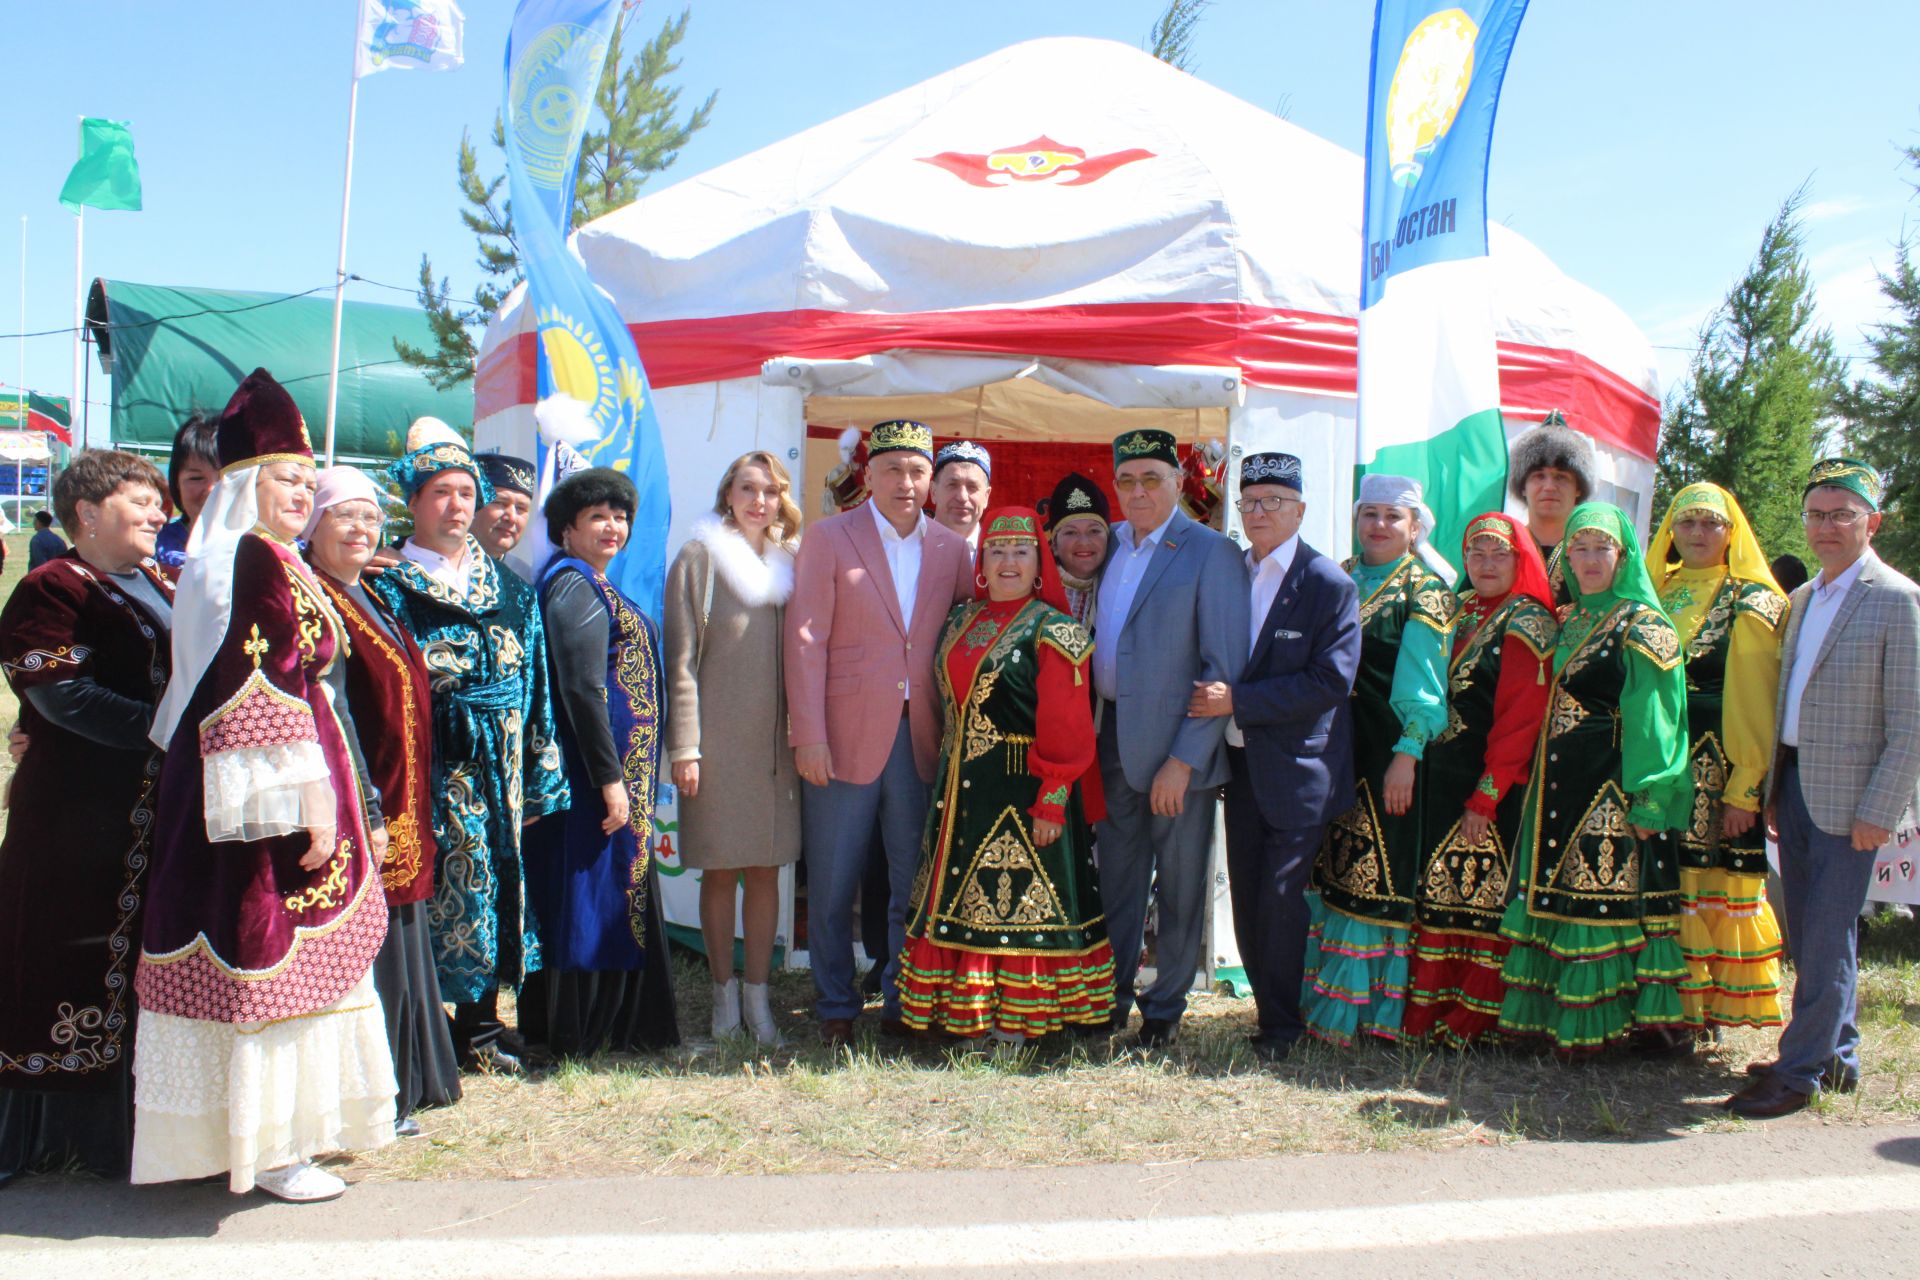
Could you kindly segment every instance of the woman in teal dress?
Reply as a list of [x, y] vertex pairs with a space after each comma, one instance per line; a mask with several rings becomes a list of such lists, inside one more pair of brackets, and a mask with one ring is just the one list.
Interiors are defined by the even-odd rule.
[[1555, 653], [1548, 708], [1523, 807], [1518, 847], [1525, 878], [1503, 921], [1501, 933], [1513, 943], [1501, 975], [1507, 987], [1498, 1024], [1503, 1034], [1544, 1040], [1558, 1052], [1593, 1051], [1641, 1034], [1657, 1042], [1686, 1022], [1678, 987], [1688, 973], [1679, 942], [1680, 864], [1671, 834], [1688, 828], [1692, 790], [1687, 747], [1687, 706], [1679, 639], [1655, 592], [1628, 518], [1612, 504], [1585, 503], [1573, 511], [1563, 546], [1574, 603], [1567, 607]]
[[1416, 881], [1422, 851], [1419, 764], [1427, 744], [1442, 734], [1447, 724], [1446, 688], [1451, 630], [1457, 609], [1450, 568], [1425, 542], [1434, 522], [1415, 481], [1377, 473], [1362, 477], [1354, 524], [1363, 554], [1346, 563], [1361, 600], [1362, 656], [1353, 694], [1356, 804], [1333, 824], [1315, 865], [1308, 897], [1311, 920], [1305, 962], [1301, 1012], [1311, 1034], [1344, 1045], [1363, 1034], [1398, 1040], [1405, 1006]]

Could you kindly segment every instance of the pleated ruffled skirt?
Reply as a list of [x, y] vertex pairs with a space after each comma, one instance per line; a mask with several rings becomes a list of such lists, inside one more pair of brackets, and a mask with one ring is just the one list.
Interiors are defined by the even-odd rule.
[[394, 1140], [396, 1084], [382, 1008], [369, 971], [340, 1001], [311, 1013], [275, 1022], [234, 1024], [142, 1012], [135, 1053], [135, 1121], [131, 1181], [137, 1184], [204, 1178], [226, 1172], [233, 1192], [251, 1191], [258, 1172], [340, 1150], [370, 1150]]
[[1040, 1037], [1072, 1025], [1085, 1026], [1107, 1022], [1114, 1010], [1113, 953], [1105, 941], [1082, 955], [1028, 954], [989, 954], [944, 947], [923, 938], [910, 938], [901, 955], [899, 986], [902, 1021], [915, 1030], [937, 1030], [969, 1039], [996, 1031], [1029, 1038]]
[[1309, 1034], [1345, 1047], [1366, 1036], [1395, 1040], [1401, 1039], [1411, 954], [1410, 930], [1406, 927], [1353, 917], [1326, 907], [1318, 893], [1308, 891], [1309, 929], [1304, 961], [1301, 1012]]
[[1771, 1027], [1782, 1024], [1779, 998], [1782, 939], [1772, 907], [1765, 898], [1765, 875], [1738, 874], [1715, 869], [1680, 869], [1683, 908], [1679, 940], [1688, 972], [1679, 989], [1687, 1023], [1694, 1027], [1732, 1026]]
[[1599, 925], [1531, 915], [1524, 894], [1508, 905], [1501, 933], [1512, 944], [1501, 973], [1506, 989], [1500, 1007], [1499, 1030], [1512, 1037], [1543, 1040], [1558, 1051], [1595, 1051], [1627, 1039], [1634, 1031], [1678, 1028], [1687, 1024], [1678, 988], [1688, 973], [1675, 924], [1666, 921]]

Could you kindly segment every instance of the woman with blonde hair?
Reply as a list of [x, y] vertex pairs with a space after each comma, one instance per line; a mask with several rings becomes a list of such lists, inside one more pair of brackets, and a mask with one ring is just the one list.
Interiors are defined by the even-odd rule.
[[[713, 1033], [732, 1035], [744, 1020], [758, 1043], [772, 1046], [781, 1040], [771, 1012], [768, 986], [778, 910], [778, 869], [799, 859], [801, 827], [799, 781], [786, 740], [782, 652], [783, 610], [793, 585], [793, 563], [801, 519], [788, 473], [773, 454], [755, 450], [733, 461], [719, 483], [713, 511], [698, 522], [668, 571], [663, 612], [668, 719], [665, 746], [680, 799], [679, 820], [683, 865], [700, 871], [702, 933], [714, 988]], [[745, 937], [744, 986], [733, 970], [736, 882], [740, 883]]]

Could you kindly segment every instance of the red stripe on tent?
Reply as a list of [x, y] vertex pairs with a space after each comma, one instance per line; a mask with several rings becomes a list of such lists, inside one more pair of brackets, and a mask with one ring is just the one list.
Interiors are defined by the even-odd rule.
[[[1234, 304], [1136, 303], [1030, 309], [998, 309], [892, 315], [808, 310], [634, 324], [629, 327], [654, 386], [671, 387], [758, 375], [765, 361], [781, 355], [817, 359], [845, 359], [896, 349], [1024, 354], [1131, 364], [1201, 364], [1239, 367], [1252, 385], [1304, 393], [1355, 396], [1357, 323], [1349, 318]], [[1570, 351], [1501, 343], [1502, 400], [1517, 413], [1540, 416], [1559, 406], [1573, 425], [1639, 456], [1653, 458], [1658, 440], [1659, 403], [1593, 360]], [[535, 400], [534, 338], [524, 333], [489, 354], [475, 374], [477, 418]]]

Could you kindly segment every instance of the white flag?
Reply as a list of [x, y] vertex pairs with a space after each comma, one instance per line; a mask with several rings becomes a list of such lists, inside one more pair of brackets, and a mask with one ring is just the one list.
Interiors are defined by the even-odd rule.
[[451, 70], [463, 63], [462, 45], [464, 16], [454, 0], [362, 0], [355, 68], [356, 78], [387, 69]]

